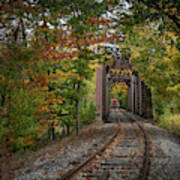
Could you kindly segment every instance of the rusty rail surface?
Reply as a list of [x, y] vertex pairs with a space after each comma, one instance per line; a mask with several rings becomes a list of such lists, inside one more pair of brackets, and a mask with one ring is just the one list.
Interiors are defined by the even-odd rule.
[[[118, 120], [117, 125], [118, 123], [115, 133], [113, 133], [113, 134], [102, 147], [99, 148], [96, 152], [91, 155], [83, 162], [78, 166], [72, 169], [63, 175], [62, 177], [58, 178], [58, 180], [68, 180], [74, 176], [83, 168], [99, 154], [100, 154], [105, 151], [105, 150], [113, 141], [117, 136], [120, 130], [120, 124]], [[107, 179], [105, 178], [109, 175], [108, 174], [104, 177], [102, 177], [103, 179], [101, 180], [105, 179]]]

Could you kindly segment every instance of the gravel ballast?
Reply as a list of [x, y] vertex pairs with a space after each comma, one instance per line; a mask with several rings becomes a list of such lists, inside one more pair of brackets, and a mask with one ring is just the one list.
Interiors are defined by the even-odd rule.
[[[68, 171], [78, 165], [88, 157], [94, 152], [112, 135], [118, 125], [114, 122], [118, 120], [123, 124], [124, 131], [130, 127], [129, 121], [117, 111], [113, 111], [115, 112], [111, 112], [109, 123], [105, 124], [102, 123], [90, 125], [83, 130], [79, 136], [74, 135], [64, 139], [63, 141], [56, 141], [41, 149], [37, 151], [24, 156], [20, 166], [17, 161], [17, 167], [15, 161], [13, 166], [8, 173], [11, 175], [8, 179], [19, 180], [54, 180], [59, 178]], [[151, 161], [150, 172], [147, 180], [180, 180], [180, 139], [176, 136], [163, 129], [159, 128], [151, 123], [146, 123], [144, 119], [136, 115], [128, 114], [136, 120], [141, 121], [150, 139], [151, 143], [151, 148], [150, 163]], [[114, 148], [113, 152], [119, 154], [119, 150]], [[123, 157], [123, 150], [122, 153], [122, 164], [124, 164]], [[128, 146], [134, 146], [131, 142]], [[127, 145], [128, 145], [128, 142], [123, 142]], [[129, 137], [132, 134], [128, 134]], [[127, 150], [124, 151], [127, 153]]]
[[55, 154], [48, 155], [48, 152], [45, 154], [36, 159], [31, 165], [32, 166], [27, 166], [14, 171], [15, 178], [11, 179], [18, 180], [27, 180], [56, 179], [74, 167], [87, 158], [92, 151], [95, 151], [98, 147], [101, 144], [112, 134], [116, 127], [116, 124], [109, 123], [111, 124], [103, 124], [100, 126], [93, 126], [76, 138], [78, 139], [73, 140], [63, 148], [58, 149], [58, 147], [54, 147], [57, 151], [56, 150]]

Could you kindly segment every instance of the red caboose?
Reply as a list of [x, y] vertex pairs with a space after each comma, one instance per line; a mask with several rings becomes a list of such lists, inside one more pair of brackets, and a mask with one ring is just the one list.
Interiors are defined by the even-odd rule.
[[119, 108], [119, 101], [118, 100], [114, 98], [115, 99], [111, 99], [111, 107], [114, 108]]

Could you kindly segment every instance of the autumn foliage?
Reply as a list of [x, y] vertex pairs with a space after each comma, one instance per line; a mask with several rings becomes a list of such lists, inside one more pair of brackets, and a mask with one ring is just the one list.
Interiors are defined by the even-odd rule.
[[[111, 21], [99, 17], [108, 9], [109, 5], [113, 6], [113, 2], [106, 1], [99, 3], [92, 1], [61, 1], [24, 1], [20, 0], [16, 1], [9, 1], [3, 0], [1, 3], [1, 17], [0, 21], [2, 32], [2, 42], [0, 48], [0, 143], [0, 156], [6, 152], [13, 152], [30, 148], [34, 148], [40, 142], [46, 142], [54, 138], [58, 135], [68, 134], [76, 129], [77, 134], [81, 125], [89, 123], [95, 119], [95, 110], [94, 93], [95, 87], [90, 84], [91, 80], [95, 75], [96, 60], [102, 55], [93, 54], [89, 47], [97, 43], [112, 41], [120, 36], [113, 34], [104, 34], [98, 31], [99, 25], [107, 26]], [[92, 86], [89, 92], [86, 90], [87, 86]]]

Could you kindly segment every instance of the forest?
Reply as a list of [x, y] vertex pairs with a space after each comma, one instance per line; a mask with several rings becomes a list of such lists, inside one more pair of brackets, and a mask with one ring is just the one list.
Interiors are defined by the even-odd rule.
[[[150, 88], [152, 92], [153, 104], [154, 122], [160, 126], [176, 133], [180, 135], [180, 39], [179, 35], [180, 29], [180, 15], [179, 13], [180, 5], [177, 0], [78, 0], [1, 0], [0, 3], [0, 156], [8, 153], [21, 152], [28, 150], [33, 150], [37, 148], [39, 144], [43, 144], [62, 136], [74, 133], [78, 134], [82, 126], [95, 122], [96, 116], [95, 92], [96, 86], [96, 68], [109, 56], [109, 52], [94, 53], [93, 49], [97, 44], [110, 42], [118, 45], [122, 51], [122, 55], [131, 60], [135, 70], [139, 73], [143, 80]], [[113, 87], [113, 92], [117, 94], [117, 89], [122, 91], [122, 99], [126, 95], [124, 91], [126, 87], [117, 85]]]

